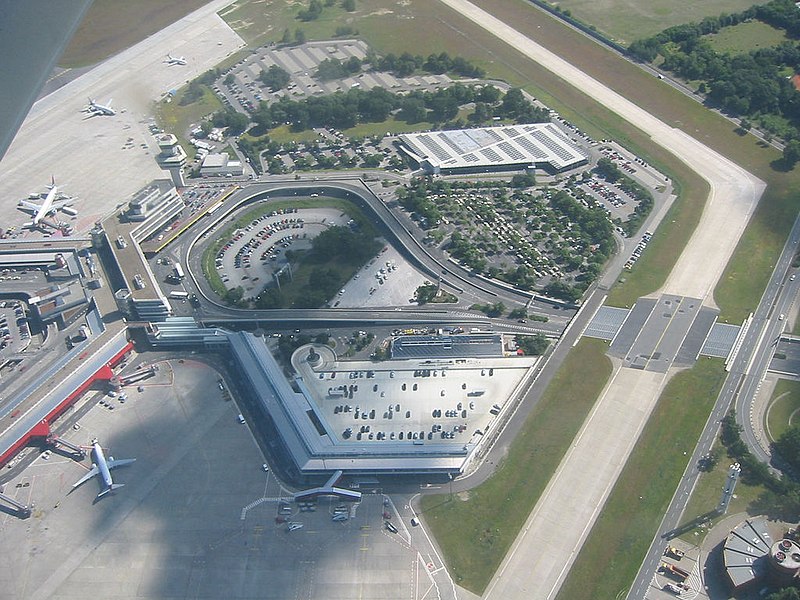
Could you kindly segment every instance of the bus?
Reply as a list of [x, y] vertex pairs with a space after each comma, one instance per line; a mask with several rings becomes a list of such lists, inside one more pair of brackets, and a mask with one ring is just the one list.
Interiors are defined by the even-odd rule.
[[174, 266], [174, 278], [179, 281], [183, 280], [185, 276], [185, 274], [183, 270], [181, 265], [179, 263], [175, 263]]
[[172, 291], [168, 294], [170, 299], [183, 300], [187, 300], [189, 297], [189, 293], [188, 293], [184, 291]]

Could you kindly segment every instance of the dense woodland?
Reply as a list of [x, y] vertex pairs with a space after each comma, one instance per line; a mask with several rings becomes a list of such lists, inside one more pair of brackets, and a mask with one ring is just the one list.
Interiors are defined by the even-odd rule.
[[789, 78], [800, 70], [800, 44], [794, 40], [784, 42], [776, 46], [735, 54], [720, 53], [714, 50], [708, 36], [728, 27], [734, 26], [754, 19], [783, 30], [792, 38], [800, 38], [800, 11], [791, 0], [773, 0], [765, 5], [752, 7], [740, 13], [706, 18], [700, 22], [672, 27], [650, 38], [635, 41], [629, 47], [630, 54], [643, 61], [655, 63], [686, 81], [696, 83], [698, 92], [705, 95], [709, 103], [729, 114], [747, 119], [743, 125], [746, 130], [749, 126], [749, 120], [753, 120], [769, 134], [777, 135], [788, 141], [800, 138], [800, 96]]

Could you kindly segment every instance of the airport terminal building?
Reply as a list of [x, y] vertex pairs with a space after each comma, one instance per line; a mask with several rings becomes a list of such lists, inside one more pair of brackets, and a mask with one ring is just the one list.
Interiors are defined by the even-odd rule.
[[282, 442], [272, 445], [298, 474], [305, 476], [341, 471], [347, 474], [397, 474], [430, 473], [460, 474], [501, 418], [508, 400], [519, 392], [537, 359], [531, 357], [511, 358], [495, 355], [493, 359], [442, 357], [435, 359], [420, 357], [375, 363], [368, 361], [339, 361], [328, 346], [302, 347], [292, 357], [292, 375], [288, 378], [263, 339], [250, 333], [199, 327], [191, 317], [175, 317], [150, 325], [148, 338], [155, 347], [199, 345], [227, 353], [238, 367], [237, 394], [251, 410], [250, 423], [266, 439]]

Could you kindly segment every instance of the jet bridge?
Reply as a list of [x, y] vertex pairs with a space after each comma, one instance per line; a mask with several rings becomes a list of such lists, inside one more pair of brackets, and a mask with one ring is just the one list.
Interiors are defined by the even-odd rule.
[[49, 434], [45, 440], [46, 445], [54, 449], [63, 448], [61, 447], [68, 449], [76, 458], [76, 460], [83, 460], [87, 454], [85, 448], [74, 444], [54, 434]]
[[0, 493], [0, 504], [4, 504], [10, 507], [14, 510], [19, 518], [25, 519], [31, 516], [33, 504], [29, 506], [21, 503], [7, 495]]

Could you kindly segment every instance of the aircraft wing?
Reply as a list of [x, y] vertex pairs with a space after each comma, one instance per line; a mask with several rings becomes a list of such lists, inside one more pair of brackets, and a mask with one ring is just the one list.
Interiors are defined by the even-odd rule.
[[112, 456], [107, 462], [108, 468], [111, 469], [129, 464], [135, 462], [136, 458], [130, 459], [125, 459], [115, 460]]
[[96, 465], [93, 465], [91, 469], [80, 479], [74, 484], [73, 483], [73, 488], [76, 488], [90, 479], [95, 476], [99, 474], [99, 470]]
[[51, 206], [52, 210], [57, 210], [63, 208], [63, 207], [71, 205], [73, 202], [72, 198], [68, 198], [68, 199], [61, 200], [59, 201], [53, 202]]
[[40, 209], [42, 205], [31, 202], [26, 201], [22, 200], [18, 202], [18, 207], [26, 209], [32, 211], [36, 212]]

